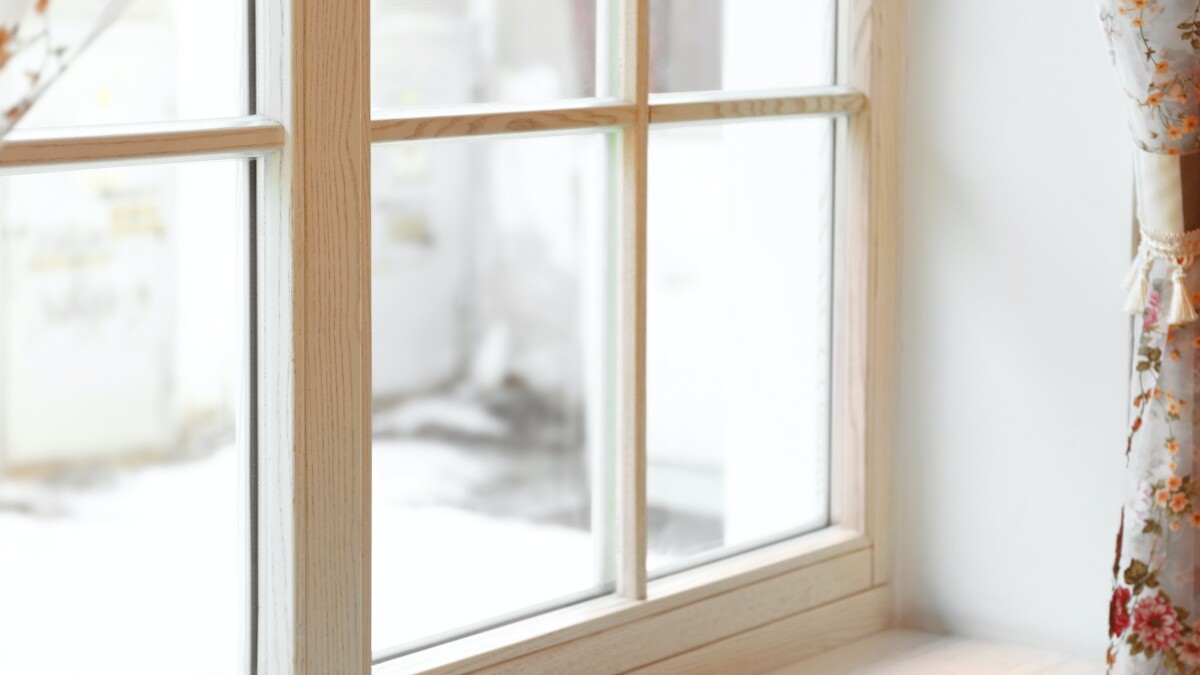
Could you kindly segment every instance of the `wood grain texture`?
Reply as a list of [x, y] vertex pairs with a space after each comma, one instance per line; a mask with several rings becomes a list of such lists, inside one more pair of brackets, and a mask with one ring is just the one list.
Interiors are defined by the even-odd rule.
[[907, 8], [906, 0], [853, 0], [849, 13], [850, 48], [849, 86], [865, 93], [871, 105], [850, 120], [848, 132], [847, 229], [849, 264], [849, 375], [853, 383], [848, 404], [853, 412], [847, 419], [854, 427], [850, 434], [863, 450], [863, 473], [860, 479], [865, 498], [863, 522], [867, 536], [875, 543], [874, 583], [887, 583], [892, 573], [890, 506], [891, 456], [895, 399], [895, 364], [897, 360], [897, 289], [899, 283], [901, 135]]
[[295, 410], [294, 460], [297, 582], [296, 675], [366, 674], [371, 670], [368, 573], [370, 428], [364, 424], [370, 409], [369, 299], [366, 280], [370, 256], [369, 1], [359, 0], [331, 3], [318, 0], [292, 0], [293, 64], [291, 129], [295, 146], [292, 158]]
[[790, 616], [632, 671], [644, 675], [690, 675], [738, 673], [748, 675], [770, 672], [804, 659], [884, 630], [888, 623], [890, 613], [891, 589], [885, 586], [871, 589], [836, 602]]
[[578, 648], [586, 648], [587, 640], [621, 626], [724, 594], [735, 597], [742, 593], [752, 593], [756, 585], [780, 576], [869, 550], [869, 542], [862, 536], [846, 530], [830, 529], [770, 546], [651, 582], [646, 600], [636, 601], [613, 595], [566, 608], [377, 665], [374, 675], [397, 675], [403, 673], [463, 673], [475, 671], [572, 643]]
[[867, 589], [870, 584], [870, 553], [864, 551], [763, 581], [744, 591], [726, 593], [625, 625], [590, 637], [578, 644], [570, 643], [482, 671], [493, 675], [525, 673], [572, 673], [580, 675], [624, 672], [785, 618], [800, 612]]
[[282, 387], [264, 391], [260, 505], [260, 672], [299, 675], [366, 674], [370, 668], [369, 593], [369, 401], [370, 397], [369, 312], [369, 173], [368, 0], [328, 3], [314, 0], [260, 3], [259, 109], [283, 124], [287, 139], [281, 152], [265, 161], [263, 242], [267, 264], [262, 273], [260, 387]]
[[636, 107], [631, 105], [591, 102], [582, 104], [532, 110], [510, 106], [489, 105], [438, 109], [417, 109], [412, 112], [390, 116], [377, 114], [371, 125], [372, 141], [376, 143], [414, 140], [587, 129], [629, 125], [636, 121]]
[[618, 90], [622, 99], [633, 104], [636, 113], [635, 122], [622, 133], [619, 173], [617, 314], [617, 454], [616, 463], [617, 535], [617, 593], [625, 598], [642, 599], [646, 597], [647, 508], [646, 501], [646, 354], [647, 174], [649, 123], [649, 0], [619, 0], [620, 12], [618, 66]]
[[821, 89], [798, 90], [786, 92], [757, 92], [751, 96], [744, 94], [713, 92], [657, 95], [652, 99], [650, 117], [652, 123], [660, 124], [780, 116], [847, 116], [858, 112], [865, 106], [866, 98], [862, 93], [843, 87]]
[[83, 127], [11, 132], [0, 146], [0, 168], [104, 162], [111, 163], [132, 160], [154, 160], [172, 157], [205, 156], [243, 157], [279, 149], [284, 143], [284, 129], [280, 123], [260, 116], [227, 119]]

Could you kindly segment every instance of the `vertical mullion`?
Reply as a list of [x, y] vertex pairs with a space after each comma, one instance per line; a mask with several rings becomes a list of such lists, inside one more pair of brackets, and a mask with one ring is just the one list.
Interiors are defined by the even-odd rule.
[[623, 129], [620, 167], [618, 258], [617, 498], [617, 594], [632, 599], [644, 599], [646, 595], [647, 506], [646, 501], [646, 268], [647, 156], [649, 128], [649, 0], [619, 0], [618, 29], [618, 96], [637, 107], [637, 117], [633, 124]]
[[259, 3], [258, 111], [282, 122], [286, 133], [284, 148], [266, 157], [259, 177], [262, 223], [258, 241], [258, 287], [259, 481], [259, 673], [309, 675], [370, 672], [369, 589], [369, 214], [369, 0], [330, 3], [319, 0], [279, 0]]

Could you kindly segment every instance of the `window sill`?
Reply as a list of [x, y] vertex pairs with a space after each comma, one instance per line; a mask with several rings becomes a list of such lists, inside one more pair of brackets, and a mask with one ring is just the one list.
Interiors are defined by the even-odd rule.
[[669, 660], [679, 655], [709, 647], [776, 622], [808, 614], [810, 610], [854, 596], [863, 596], [864, 610], [852, 616], [863, 616], [862, 627], [836, 644], [877, 632], [886, 625], [891, 603], [885, 586], [872, 589], [872, 550], [869, 540], [857, 531], [835, 526], [650, 582], [645, 602], [610, 596], [574, 605], [375, 665], [373, 675], [398, 675], [402, 673], [463, 672], [498, 666], [502, 672], [606, 672], [625, 671]]
[[906, 675], [938, 673], [972, 673], [978, 675], [1052, 673], [1060, 675], [1081, 675], [1100, 671], [1099, 665], [1084, 663], [1056, 653], [1009, 645], [943, 636], [904, 630], [890, 630], [827, 652], [821, 655], [777, 670], [771, 675], [804, 675], [822, 673], [838, 673], [850, 675]]

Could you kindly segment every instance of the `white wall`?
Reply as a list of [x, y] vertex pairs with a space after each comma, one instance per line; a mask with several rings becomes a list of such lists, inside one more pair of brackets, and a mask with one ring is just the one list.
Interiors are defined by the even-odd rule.
[[1121, 312], [1123, 293], [1119, 287], [1129, 259], [1131, 198], [1130, 149], [1120, 95], [1104, 49], [1093, 2], [911, 0], [900, 380], [894, 467], [900, 619], [922, 627], [1052, 648], [1094, 660], [1103, 658], [1114, 539], [1118, 523], [1125, 432], [1128, 317]]

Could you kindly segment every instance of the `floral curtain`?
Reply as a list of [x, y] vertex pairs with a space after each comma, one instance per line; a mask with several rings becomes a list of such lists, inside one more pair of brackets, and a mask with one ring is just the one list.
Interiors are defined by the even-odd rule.
[[[130, 0], [0, 0], [0, 129], [1, 140], [25, 114], [40, 96], [84, 49], [118, 17]], [[55, 32], [55, 16], [68, 15], [75, 21], [83, 20], [91, 27], [81, 35], [62, 35]]]
[[1200, 296], [1188, 289], [1200, 289], [1200, 265], [1191, 264], [1200, 251], [1200, 0], [1104, 0], [1099, 10], [1111, 56], [1129, 104], [1130, 124], [1135, 146], [1140, 245], [1129, 276], [1126, 309], [1135, 315], [1130, 424], [1125, 449], [1128, 481], [1117, 538], [1110, 599], [1108, 664], [1110, 673], [1200, 673], [1200, 433], [1200, 322], [1196, 322]]

